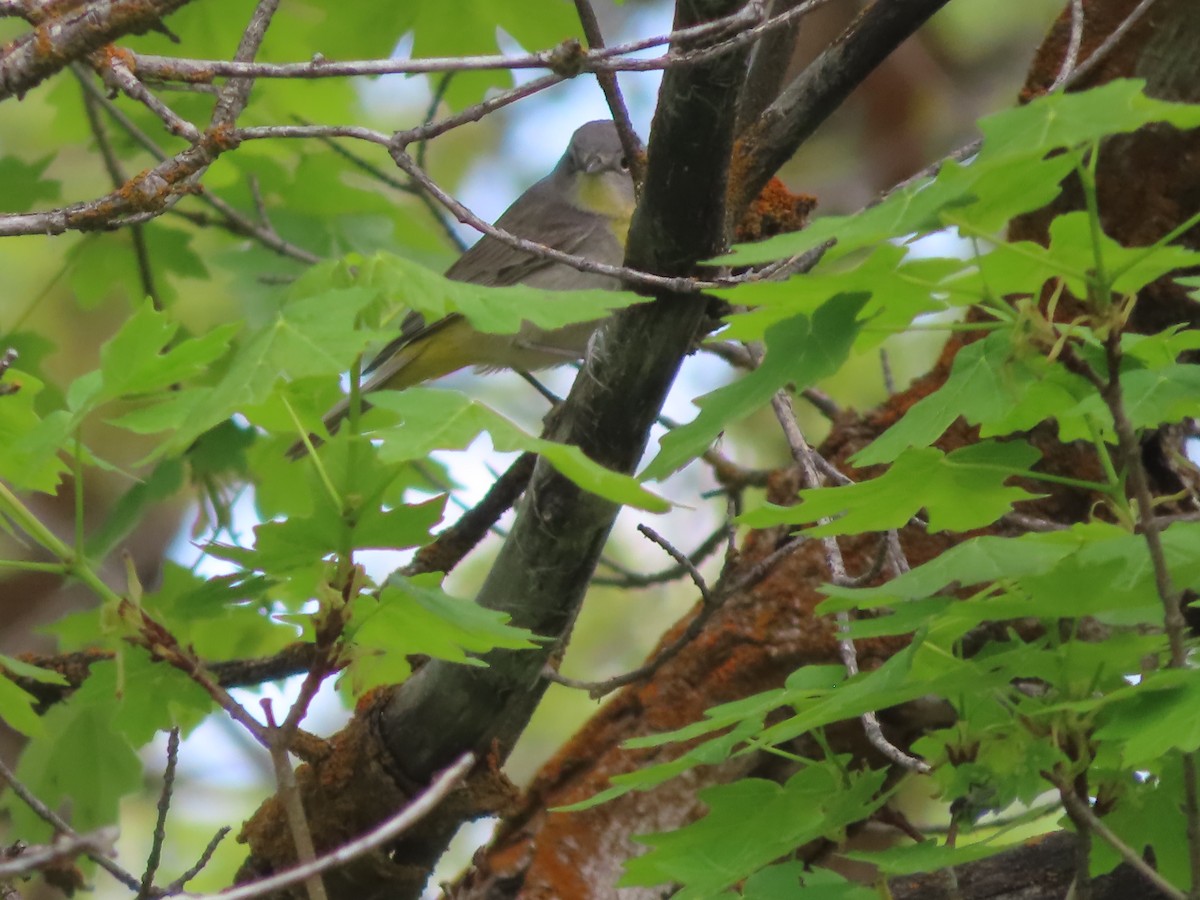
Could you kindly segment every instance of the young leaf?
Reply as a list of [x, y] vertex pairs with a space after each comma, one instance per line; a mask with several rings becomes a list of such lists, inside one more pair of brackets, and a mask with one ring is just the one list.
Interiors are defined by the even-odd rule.
[[846, 825], [865, 819], [884, 802], [886, 794], [880, 794], [886, 774], [883, 770], [845, 774], [832, 763], [805, 766], [783, 784], [752, 778], [704, 789], [698, 796], [710, 809], [705, 818], [672, 832], [637, 838], [651, 847], [650, 853], [628, 860], [620, 886], [678, 883], [684, 887], [673, 895], [680, 900], [697, 900], [723, 889], [808, 842], [823, 837], [837, 839]]
[[889, 470], [875, 479], [843, 486], [800, 491], [800, 504], [789, 507], [765, 507], [742, 516], [740, 521], [752, 527], [815, 522], [824, 519], [834, 520], [806, 530], [812, 535], [849, 534], [899, 528], [922, 509], [927, 511], [930, 531], [965, 531], [989, 524], [1010, 510], [1013, 503], [1036, 497], [1022, 488], [1004, 486], [1008, 478], [1018, 475], [1037, 477], [1027, 471], [1041, 453], [1027, 443], [1016, 441], [1001, 443], [986, 441], [945, 454], [934, 448], [920, 448], [904, 451]]
[[484, 666], [478, 656], [496, 648], [527, 649], [535, 647], [538, 638], [529, 631], [508, 625], [508, 614], [483, 608], [470, 601], [446, 594], [438, 585], [441, 575], [435, 574], [409, 579], [394, 575], [376, 598], [364, 596], [354, 601], [353, 613], [347, 634], [353, 649], [347, 673], [355, 697], [377, 685], [396, 683], [407, 677], [410, 667], [406, 657], [421, 654], [469, 665]]
[[836, 371], [845, 360], [858, 332], [857, 316], [867, 299], [864, 294], [837, 296], [808, 316], [799, 315], [771, 327], [766, 333], [766, 353], [760, 367], [729, 385], [697, 399], [700, 411], [692, 421], [669, 432], [661, 439], [661, 450], [641, 474], [642, 479], [661, 479], [685, 465], [705, 450], [727, 424], [761, 407], [780, 388], [789, 383], [802, 387]]
[[[498, 413], [458, 392], [424, 388], [410, 388], [402, 392], [380, 391], [372, 397], [373, 406], [399, 415], [399, 423], [369, 433], [380, 440], [379, 457], [386, 462], [402, 462], [422, 458], [436, 449], [465, 449], [485, 430], [498, 451], [528, 450], [543, 456], [564, 475], [588, 491], [611, 501], [655, 512], [665, 512], [671, 507], [665, 500], [644, 488], [633, 477], [606, 469], [588, 458], [576, 447], [556, 443], [532, 436]], [[364, 427], [377, 426], [382, 420], [379, 415], [364, 418]]]
[[8, 155], [0, 157], [0, 185], [4, 185], [4, 207], [6, 212], [19, 213], [28, 211], [40, 202], [52, 202], [59, 198], [61, 191], [61, 183], [54, 179], [43, 179], [43, 173], [55, 159], [52, 153], [30, 163]]
[[[0, 675], [0, 720], [13, 729], [26, 737], [35, 737], [44, 734], [43, 722], [34, 709], [37, 703], [36, 698], [2, 675]], [[0, 657], [0, 663], [17, 674], [11, 665], [12, 661], [8, 656]]]
[[934, 442], [959, 416], [981, 427], [982, 436], [994, 436], [1027, 429], [1050, 417], [1077, 428], [1087, 410], [1080, 409], [1079, 400], [1095, 394], [1085, 380], [1037, 355], [1018, 352], [1013, 346], [1011, 332], [998, 331], [959, 350], [948, 378], [938, 390], [915, 403], [899, 421], [851, 459], [858, 467], [893, 461], [911, 447], [924, 447]]

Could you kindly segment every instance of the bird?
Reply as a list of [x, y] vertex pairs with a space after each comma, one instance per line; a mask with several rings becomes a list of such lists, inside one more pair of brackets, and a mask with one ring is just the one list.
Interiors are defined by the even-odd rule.
[[[612, 120], [595, 120], [578, 127], [554, 169], [520, 195], [495, 222], [497, 228], [566, 253], [609, 265], [620, 265], [636, 198], [628, 157]], [[545, 331], [526, 321], [516, 334], [493, 334], [476, 331], [465, 317], [456, 312], [429, 323], [420, 313], [410, 312], [402, 321], [399, 336], [384, 347], [364, 370], [363, 395], [383, 388], [401, 390], [471, 366], [485, 372], [507, 369], [533, 371], [580, 359], [601, 319]], [[515, 248], [487, 233], [445, 271], [446, 278], [486, 286], [524, 285], [545, 290], [619, 289], [620, 279], [599, 273], [584, 272], [554, 260]], [[349, 413], [349, 398], [343, 398], [322, 419], [331, 435]], [[307, 449], [303, 442], [292, 446], [289, 457], [303, 456]]]

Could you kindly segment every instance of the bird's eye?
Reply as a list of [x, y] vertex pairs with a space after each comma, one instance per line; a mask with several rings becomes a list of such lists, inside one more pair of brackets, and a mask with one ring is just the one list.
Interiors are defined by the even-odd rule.
[[619, 166], [622, 171], [628, 171], [629, 167], [629, 163], [627, 157], [622, 156], [619, 161]]

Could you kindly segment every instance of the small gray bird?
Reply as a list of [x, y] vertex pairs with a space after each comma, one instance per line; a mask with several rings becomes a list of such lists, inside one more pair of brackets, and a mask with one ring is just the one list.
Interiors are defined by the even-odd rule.
[[[611, 265], [621, 265], [635, 198], [628, 162], [613, 121], [589, 121], [574, 133], [567, 149], [551, 173], [524, 192], [496, 221], [496, 226], [515, 235], [568, 253]], [[517, 334], [490, 334], [475, 331], [462, 315], [455, 313], [428, 324], [422, 315], [412, 312], [403, 320], [400, 335], [380, 352], [365, 370], [364, 393], [383, 388], [401, 389], [445, 375], [471, 365], [484, 372], [506, 368], [531, 371], [561, 364], [582, 357], [597, 320], [546, 331], [526, 322]], [[490, 286], [522, 284], [546, 290], [617, 289], [617, 278], [580, 271], [564, 264], [518, 250], [486, 234], [445, 272], [450, 279]], [[324, 417], [325, 427], [332, 433], [348, 413], [348, 400], [343, 400]], [[302, 444], [289, 455], [303, 455]]]

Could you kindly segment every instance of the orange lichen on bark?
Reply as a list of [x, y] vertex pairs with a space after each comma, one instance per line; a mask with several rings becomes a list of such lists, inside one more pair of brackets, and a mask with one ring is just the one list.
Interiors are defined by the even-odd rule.
[[[692, 796], [699, 787], [756, 771], [752, 756], [693, 770], [648, 792], [628, 794], [601, 806], [575, 813], [550, 813], [545, 810], [585, 799], [608, 787], [613, 776], [679, 757], [691, 744], [632, 749], [621, 746], [627, 739], [678, 728], [700, 720], [708, 707], [779, 686], [788, 674], [803, 665], [839, 663], [840, 657], [833, 620], [815, 615], [814, 609], [824, 598], [820, 588], [830, 578], [822, 544], [813, 540], [780, 562], [753, 589], [729, 598], [698, 638], [645, 682], [622, 690], [545, 765], [521, 801], [520, 811], [502, 826], [490, 848], [476, 858], [476, 869], [461, 886], [464, 897], [484, 895], [488, 886], [519, 880], [521, 898], [603, 896], [604, 878], [588, 869], [593, 859], [611, 857], [597, 847], [627, 846], [627, 855], [636, 852], [628, 834], [681, 827], [697, 813], [694, 804], [677, 802], [680, 795]], [[781, 530], [751, 532], [742, 545], [736, 566], [743, 571], [772, 553], [786, 536]], [[943, 552], [956, 539], [948, 535], [931, 536], [908, 529], [902, 537], [913, 566]], [[870, 670], [908, 644], [905, 636], [856, 641], [861, 668]], [[869, 536], [842, 541], [846, 564], [852, 573], [870, 568], [878, 545], [876, 538]], [[767, 490], [770, 500], [781, 503], [793, 502], [800, 485], [794, 469], [774, 473]], [[836, 741], [862, 755], [872, 754], [856, 722], [834, 732]], [[823, 448], [832, 458], [844, 457], [883, 429], [876, 423], [857, 432], [856, 448], [836, 444]], [[687, 624], [685, 619], [661, 639], [659, 650], [671, 643]]]
[[53, 35], [55, 23], [51, 20], [37, 24], [33, 30], [33, 40], [38, 56], [48, 59], [53, 59], [57, 58], [56, 46]]
[[807, 225], [810, 215], [817, 205], [817, 198], [806, 194], [793, 194], [779, 178], [772, 178], [742, 217], [735, 231], [734, 242], [753, 242], [784, 233], [798, 231]]
[[[822, 543], [813, 540], [777, 564], [753, 589], [728, 599], [698, 638], [644, 682], [619, 692], [543, 767], [521, 801], [519, 812], [502, 824], [492, 845], [476, 857], [476, 867], [459, 886], [463, 898], [486, 896], [491, 886], [505, 885], [501, 895], [524, 898], [605, 897], [612, 873], [595, 869], [597, 862], [638, 853], [628, 835], [679, 828], [699, 814], [694, 795], [701, 787], [752, 774], [769, 776], [772, 759], [748, 756], [693, 770], [646, 793], [631, 793], [598, 807], [574, 813], [548, 813], [547, 809], [580, 801], [609, 787], [613, 776], [678, 758], [691, 744], [629, 749], [622, 744], [630, 738], [671, 730], [699, 721], [709, 707], [780, 686], [789, 674], [804, 665], [841, 663], [834, 622], [814, 612], [830, 577]], [[932, 372], [864, 417], [843, 416], [819, 452], [859, 481], [874, 476], [874, 470], [854, 470], [847, 460], [895, 422], [917, 401], [942, 385], [960, 342], [953, 339]], [[1044, 471], [1087, 478], [1095, 462], [1085, 445], [1060, 445], [1052, 429], [1038, 429], [1026, 437], [1042, 450]], [[901, 542], [911, 566], [920, 565], [974, 534], [1009, 533], [1004, 524], [969, 534], [932, 533], [911, 526], [900, 531]], [[1044, 496], [1028, 504], [1039, 516], [1069, 522], [1087, 515], [1096, 498], [1085, 492], [1040, 484]], [[860, 722], [854, 720], [826, 729], [831, 746], [875, 765], [887, 763], [865, 739]], [[781, 529], [749, 532], [735, 563], [742, 572], [773, 552], [789, 536]], [[908, 645], [905, 635], [855, 640], [860, 668], [868, 672]], [[869, 570], [879, 548], [877, 535], [841, 539], [845, 564], [851, 575]], [[910, 716], [902, 709], [880, 715], [890, 739], [901, 746], [927, 724], [927, 711]], [[794, 467], [773, 472], [767, 485], [768, 500], [778, 504], [792, 503], [802, 485]], [[944, 453], [978, 442], [978, 430], [959, 419], [935, 443]], [[686, 625], [686, 618], [661, 639], [659, 649], [670, 644]]]
[[110, 65], [116, 62], [121, 63], [132, 72], [136, 75], [136, 55], [127, 49], [118, 46], [113, 44], [108, 44], [100, 52], [104, 61]]

